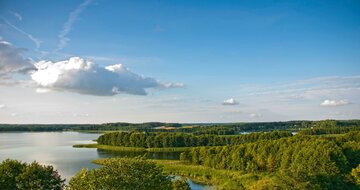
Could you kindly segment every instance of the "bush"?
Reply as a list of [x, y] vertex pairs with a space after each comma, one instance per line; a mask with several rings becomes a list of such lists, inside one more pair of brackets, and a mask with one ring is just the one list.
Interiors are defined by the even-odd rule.
[[61, 177], [56, 170], [54, 170], [52, 166], [47, 166], [41, 165], [35, 161], [30, 164], [19, 162], [21, 161], [7, 159], [0, 164], [0, 190], [27, 190], [31, 189], [52, 190], [59, 190], [63, 189], [65, 180], [61, 179]]
[[86, 189], [90, 190], [95, 189], [106, 189], [129, 190], [146, 190], [150, 189], [165, 190], [170, 190], [172, 185], [171, 178], [167, 176], [162, 174], [162, 169], [154, 163], [140, 158], [126, 159], [128, 158], [114, 158], [112, 159], [108, 159], [102, 162], [103, 167], [97, 169], [87, 170], [83, 169], [71, 179], [67, 188], [69, 190], [81, 190]]
[[173, 182], [172, 186], [173, 188], [171, 189], [176, 190], [191, 190], [189, 184], [185, 181], [187, 180], [183, 178], [178, 180], [177, 180]]

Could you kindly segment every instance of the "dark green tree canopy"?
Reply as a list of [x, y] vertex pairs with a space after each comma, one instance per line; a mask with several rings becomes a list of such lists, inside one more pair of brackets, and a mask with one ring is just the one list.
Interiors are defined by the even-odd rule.
[[65, 180], [61, 178], [57, 171], [51, 166], [47, 166], [41, 165], [35, 161], [29, 164], [20, 162], [21, 161], [7, 159], [3, 161], [0, 165], [0, 189], [3, 190], [30, 190], [28, 189], [35, 190], [59, 190], [63, 189]]
[[166, 175], [162, 174], [162, 169], [154, 163], [150, 161], [145, 160], [141, 158], [130, 159], [122, 158], [112, 158], [114, 159], [109, 159], [102, 162], [102, 167], [98, 169], [87, 170], [83, 169], [71, 179], [67, 188], [69, 190], [93, 190], [102, 189], [131, 190], [147, 190], [151, 189], [162, 190], [170, 190], [172, 186], [171, 178]]

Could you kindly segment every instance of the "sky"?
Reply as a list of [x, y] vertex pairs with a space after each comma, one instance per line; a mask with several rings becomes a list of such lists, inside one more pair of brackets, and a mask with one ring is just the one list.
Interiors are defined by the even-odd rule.
[[86, 123], [163, 121], [168, 122], [249, 122], [336, 119], [360, 119], [360, 0], [336, 0], [252, 1], [208, 0], [173, 1], [123, 0], [75, 0], [53, 1], [0, 0], [0, 123]]

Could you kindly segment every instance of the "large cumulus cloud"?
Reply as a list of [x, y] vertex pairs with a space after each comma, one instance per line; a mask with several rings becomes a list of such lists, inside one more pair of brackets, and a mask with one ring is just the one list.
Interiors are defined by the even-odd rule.
[[9, 43], [5, 41], [0, 40], [0, 83], [2, 83], [6, 80], [10, 79], [12, 74], [18, 73], [22, 73], [23, 74], [28, 72], [31, 70], [35, 69], [34, 65], [31, 63], [30, 59], [25, 58], [23, 55], [25, 49], [21, 48], [18, 48]]
[[32, 74], [31, 77], [41, 88], [52, 90], [78, 92], [76, 93], [104, 96], [110, 96], [122, 93], [141, 95], [147, 95], [146, 89], [153, 88], [177, 88], [185, 86], [181, 83], [163, 83], [153, 78], [143, 76], [132, 72], [124, 66], [120, 64], [112, 65], [106, 67], [102, 67], [79, 57], [73, 57], [68, 60], [58, 62], [42, 61], [35, 64], [37, 71]]

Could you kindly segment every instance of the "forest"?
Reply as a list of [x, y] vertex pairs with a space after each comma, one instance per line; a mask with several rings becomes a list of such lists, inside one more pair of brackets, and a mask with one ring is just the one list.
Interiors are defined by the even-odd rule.
[[181, 133], [155, 133], [133, 132], [119, 132], [107, 133], [100, 136], [97, 140], [98, 144], [117, 146], [132, 147], [158, 148], [177, 147], [185, 147], [208, 146], [216, 146], [231, 145], [240, 144], [248, 142], [252, 142], [262, 140], [269, 140], [292, 136], [291, 132], [282, 131], [284, 132], [275, 131], [273, 132], [265, 133], [261, 132], [241, 135], [222, 135], [224, 136], [216, 135], [197, 135]]
[[235, 170], [247, 173], [262, 173], [260, 172], [275, 173], [280, 181], [276, 183], [286, 189], [294, 187], [296, 189], [341, 189], [343, 188], [348, 189], [355, 188], [354, 184], [348, 183], [347, 178], [351, 171], [359, 165], [360, 161], [360, 131], [348, 133], [344, 136], [335, 139], [323, 138], [299, 135], [289, 138], [285, 138], [274, 140], [269, 140], [232, 146], [192, 148], [190, 152], [181, 153], [180, 160], [196, 165], [202, 165], [217, 169]]
[[[312, 121], [236, 124], [216, 124], [199, 126], [190, 128], [183, 124], [169, 124], [170, 129], [157, 130], [156, 127], [167, 125], [163, 123], [156, 123], [138, 124], [134, 126], [125, 123], [105, 124], [119, 130], [102, 131], [97, 140], [97, 144], [77, 146], [122, 152], [142, 151], [149, 149], [160, 152], [179, 151], [180, 156], [172, 160], [153, 160], [142, 157], [112, 158], [93, 160], [101, 167], [94, 169], [82, 169], [66, 183], [52, 166], [43, 166], [35, 162], [28, 164], [13, 160], [5, 160], [0, 165], [0, 189], [65, 189], [69, 190], [96, 189], [132, 189], [185, 190], [190, 189], [189, 185], [184, 179], [176, 180], [171, 179], [172, 175], [187, 177], [205, 184], [210, 184], [217, 189], [231, 190], [252, 189], [350, 189], [360, 189], [360, 125], [359, 120], [340, 121], [331, 120]], [[80, 128], [88, 130], [87, 125], [57, 125], [56, 130], [66, 131]], [[27, 129], [48, 130], [47, 126], [36, 126], [29, 125]], [[246, 128], [250, 133], [244, 134], [239, 133]], [[270, 127], [262, 131], [260, 125]], [[35, 179], [36, 183], [29, 183]], [[276, 128], [285, 130], [272, 130]]]
[[[191, 133], [187, 132], [156, 132], [141, 131], [104, 133], [96, 141], [100, 144], [121, 147], [143, 147], [147, 148], [188, 147], [193, 147], [181, 153], [179, 162], [171, 162], [167, 164], [163, 161], [158, 163], [163, 165], [168, 173], [190, 176], [206, 181], [217, 183], [219, 189], [359, 189], [360, 151], [360, 128], [358, 120], [345, 121], [325, 120], [312, 122], [304, 121], [295, 124], [291, 122], [292, 127], [286, 127], [294, 130], [265, 130], [266, 132], [254, 132], [249, 134], [227, 135], [218, 135], [215, 130], [231, 129], [238, 132], [238, 126], [214, 125], [203, 131], [205, 133], [199, 133], [200, 130], [195, 130]], [[250, 183], [244, 182], [243, 177], [233, 177], [250, 175], [258, 179]], [[251, 129], [259, 128], [258, 124], [254, 124]], [[285, 125], [281, 124], [275, 128], [281, 128]], [[296, 131], [296, 135], [292, 135], [291, 131]], [[197, 172], [193, 171], [195, 166], [201, 168], [196, 168]], [[220, 173], [216, 171], [225, 171]]]

